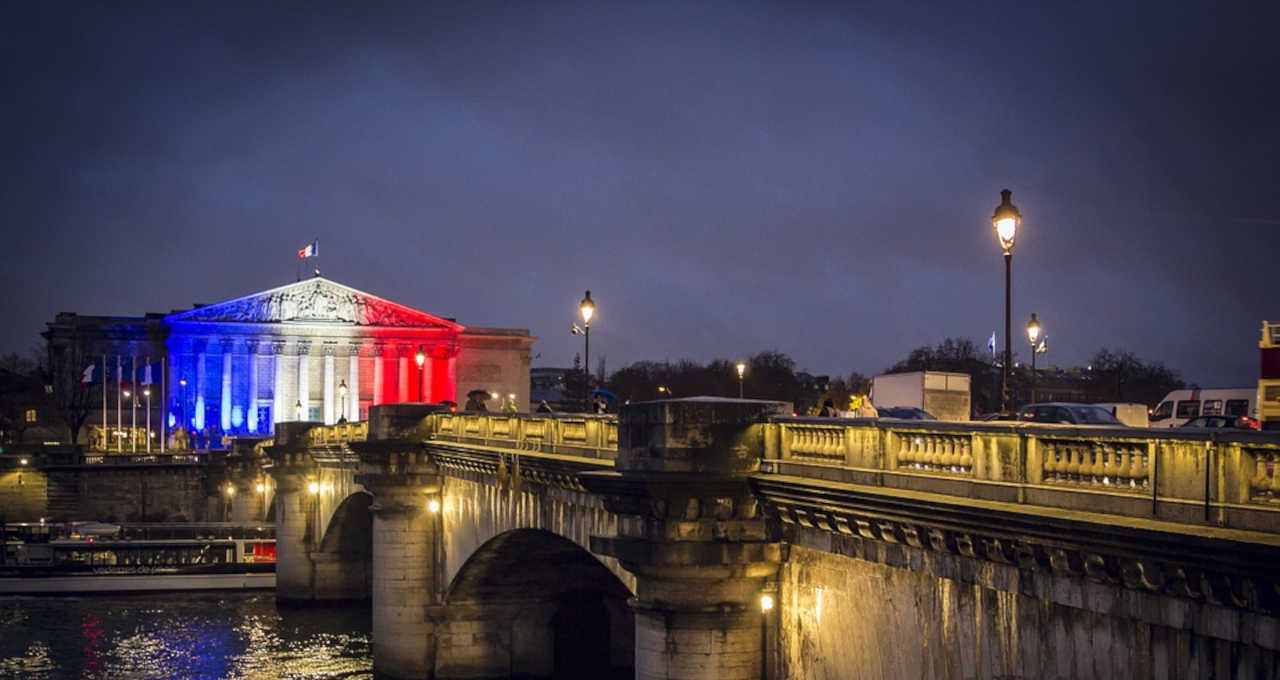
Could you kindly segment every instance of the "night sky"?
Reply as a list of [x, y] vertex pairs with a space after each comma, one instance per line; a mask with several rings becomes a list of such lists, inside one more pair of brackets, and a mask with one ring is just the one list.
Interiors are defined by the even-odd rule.
[[918, 346], [961, 335], [981, 345], [1003, 324], [1003, 266], [989, 218], [1006, 186], [1024, 217], [1013, 258], [1015, 350], [1026, 359], [1025, 322], [1036, 311], [1049, 337], [1048, 364], [1081, 365], [1103, 345], [1163, 362], [1204, 387], [1255, 384], [1260, 321], [1280, 318], [1280, 52], [1278, 3], [1029, 3], [928, 5], [803, 3], [421, 3], [324, 10], [312, 3], [263, 9], [230, 4], [9, 2], [0, 17], [2, 281], [0, 351], [27, 352], [56, 312], [138, 315], [231, 298], [295, 280], [298, 249], [318, 237], [324, 276], [465, 324], [529, 328], [537, 337], [534, 366], [568, 365], [582, 341], [568, 332], [585, 288], [598, 300], [591, 357], [607, 356], [610, 371], [637, 360], [736, 358], [776, 348], [813, 373], [877, 373]]

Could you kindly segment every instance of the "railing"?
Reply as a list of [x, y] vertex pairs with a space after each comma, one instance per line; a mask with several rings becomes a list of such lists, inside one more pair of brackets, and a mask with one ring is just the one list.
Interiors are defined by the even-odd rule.
[[618, 437], [616, 417], [611, 415], [597, 416], [577, 414], [499, 414], [477, 413], [438, 413], [433, 416], [432, 436], [436, 439], [529, 451], [605, 459], [613, 459], [616, 455]]
[[764, 472], [1060, 508], [1280, 532], [1280, 435], [1232, 430], [1219, 433], [1145, 429], [1056, 426], [1024, 423], [960, 423], [874, 419], [774, 418], [766, 422]]
[[342, 444], [354, 441], [364, 441], [368, 439], [368, 421], [363, 421], [355, 422], [341, 423], [327, 426], [319, 425], [312, 427], [306, 432], [311, 446], [322, 446]]
[[220, 464], [225, 460], [226, 452], [204, 452], [200, 453], [182, 452], [120, 454], [96, 452], [60, 452], [40, 455], [30, 462], [38, 467], [53, 466], [76, 466], [80, 465], [97, 466], [187, 465], [197, 465]]

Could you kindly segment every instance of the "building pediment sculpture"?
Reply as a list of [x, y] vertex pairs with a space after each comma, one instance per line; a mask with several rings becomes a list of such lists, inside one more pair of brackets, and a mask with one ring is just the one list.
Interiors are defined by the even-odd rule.
[[316, 277], [267, 291], [170, 315], [165, 319], [169, 321], [270, 323], [335, 323], [362, 326], [406, 327], [434, 327], [459, 331], [463, 328], [455, 323], [336, 283], [320, 277]]

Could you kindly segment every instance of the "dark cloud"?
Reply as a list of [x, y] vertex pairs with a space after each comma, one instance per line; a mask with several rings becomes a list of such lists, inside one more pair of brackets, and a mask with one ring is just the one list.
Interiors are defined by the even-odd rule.
[[592, 355], [608, 354], [611, 368], [639, 359], [732, 357], [775, 347], [816, 372], [879, 371], [916, 346], [960, 334], [981, 342], [1002, 323], [1002, 268], [988, 219], [1006, 185], [1026, 217], [1015, 251], [1014, 326], [1037, 311], [1051, 338], [1050, 362], [1077, 365], [1100, 347], [1124, 348], [1167, 363], [1202, 384], [1249, 384], [1256, 376], [1258, 322], [1280, 316], [1273, 271], [1280, 248], [1277, 178], [1280, 51], [1269, 32], [1279, 12], [1268, 3], [1083, 4], [1047, 9], [1033, 3], [846, 6], [822, 3], [466, 3], [329, 8], [308, 4], [261, 7], [39, 3], [9, 8], [0, 35], [0, 72], [9, 104], [0, 111], [0, 143], [8, 161], [0, 191], [0, 215], [7, 237], [0, 282], [9, 290], [0, 347], [23, 351], [57, 310], [129, 314], [188, 306], [277, 285], [294, 277], [296, 248], [319, 236], [326, 276], [470, 324], [528, 327], [541, 336], [539, 364], [567, 364], [579, 346], [566, 330], [585, 287], [600, 301]]

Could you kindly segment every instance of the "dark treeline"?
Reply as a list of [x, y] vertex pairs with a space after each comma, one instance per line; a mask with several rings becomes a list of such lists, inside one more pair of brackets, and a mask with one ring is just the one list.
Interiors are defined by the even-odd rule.
[[[1064, 369], [1040, 366], [1036, 374], [1041, 398], [1048, 394], [1058, 401], [1133, 402], [1154, 406], [1167, 392], [1185, 386], [1178, 374], [1158, 362], [1145, 362], [1131, 353], [1103, 348], [1096, 353], [1087, 367]], [[816, 376], [797, 370], [791, 357], [778, 351], [766, 351], [749, 358], [743, 382], [744, 397], [792, 402], [800, 414], [812, 413], [828, 398], [841, 410], [850, 409], [851, 398], [869, 393], [870, 379], [855, 371], [840, 377]], [[687, 360], [672, 362], [638, 361], [593, 384], [602, 384], [624, 401], [642, 401], [672, 397], [707, 396], [736, 397], [739, 391], [735, 362], [719, 359], [703, 364]], [[913, 348], [903, 359], [884, 369], [884, 374], [927, 370], [963, 373], [970, 376], [974, 415], [1000, 410], [1001, 368], [970, 339], [947, 337], [936, 345]], [[1017, 364], [1012, 375], [1015, 407], [1030, 400], [1030, 366]], [[582, 394], [581, 365], [575, 362], [576, 381], [571, 378], [571, 393]]]

